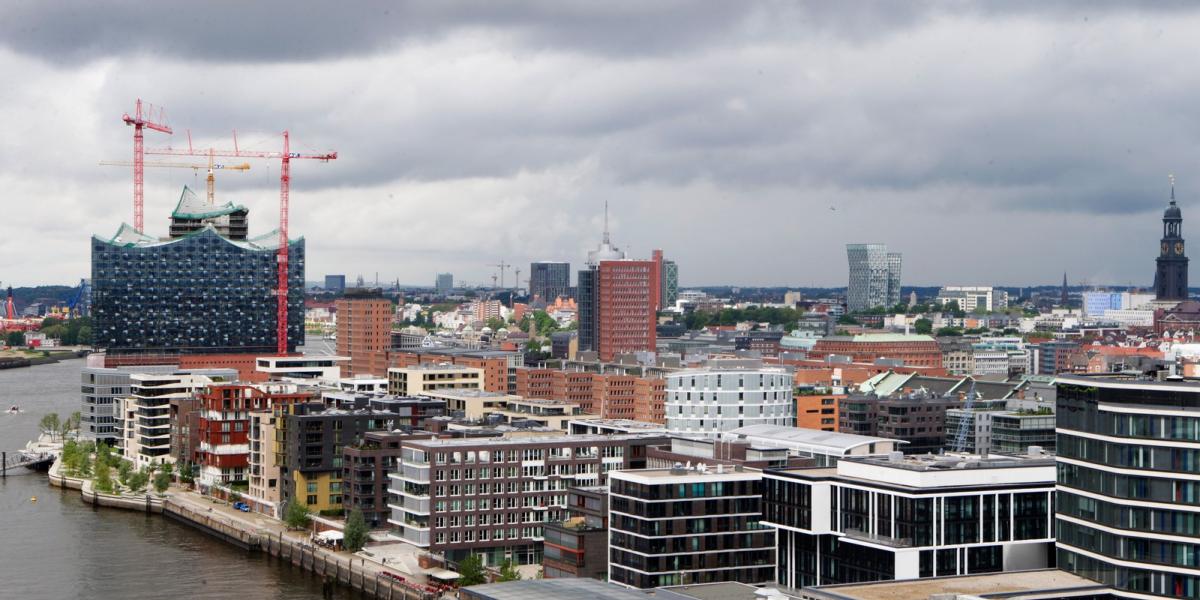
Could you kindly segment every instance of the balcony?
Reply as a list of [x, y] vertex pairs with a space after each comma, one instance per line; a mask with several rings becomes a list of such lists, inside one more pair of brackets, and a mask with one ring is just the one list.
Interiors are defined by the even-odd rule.
[[913, 542], [912, 538], [897, 538], [876, 534], [870, 534], [861, 530], [847, 528], [844, 533], [847, 538], [895, 548], [908, 548], [913, 546]]
[[405, 495], [401, 496], [403, 509], [409, 512], [420, 515], [430, 515], [430, 501], [428, 497], [422, 498]]
[[430, 467], [426, 464], [414, 464], [404, 463], [395, 475], [402, 479], [422, 483], [428, 483], [430, 480]]
[[402, 529], [401, 537], [406, 541], [417, 546], [426, 547], [430, 546], [430, 533], [428, 529], [422, 530], [415, 529], [406, 524]]

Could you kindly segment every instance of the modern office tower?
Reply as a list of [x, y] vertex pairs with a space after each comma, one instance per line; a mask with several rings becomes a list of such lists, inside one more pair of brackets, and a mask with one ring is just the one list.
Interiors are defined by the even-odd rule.
[[[105, 366], [119, 366], [121, 356], [153, 357], [198, 354], [246, 354], [248, 371], [253, 369], [253, 355], [276, 354], [276, 306], [273, 300], [278, 281], [277, 265], [278, 233], [273, 232], [254, 238], [246, 238], [245, 209], [229, 204], [213, 208], [186, 189], [171, 217], [171, 237], [164, 240], [140, 233], [124, 224], [112, 238], [92, 237], [92, 272], [94, 336], [96, 346], [106, 351]], [[303, 341], [305, 244], [302, 238], [289, 245], [288, 352]]]
[[437, 293], [441, 295], [445, 295], [450, 293], [454, 287], [453, 277], [452, 273], [438, 273], [436, 276], [435, 288]]
[[760, 361], [729, 360], [725, 361], [709, 361], [709, 366], [702, 369], [674, 372], [666, 375], [665, 417], [668, 431], [674, 435], [716, 436], [723, 432], [750, 425], [768, 425], [795, 426], [795, 405], [793, 400], [794, 380], [793, 371], [789, 368], [763, 366]]
[[608, 572], [608, 488], [603, 486], [589, 487], [568, 487], [567, 492], [567, 519], [561, 522], [549, 522], [544, 525], [544, 545], [543, 572], [546, 579], [585, 577], [604, 580]]
[[530, 296], [539, 298], [543, 301], [552, 303], [556, 298], [570, 296], [570, 264], [566, 262], [539, 261], [531, 263], [530, 269], [529, 290]]
[[731, 581], [752, 584], [768, 582], [774, 578], [774, 532], [762, 524], [762, 471], [719, 465], [709, 469], [702, 465], [692, 469], [682, 467], [613, 472], [610, 477], [609, 520], [610, 532], [609, 581], [622, 586], [644, 589], [670, 585], [700, 584]]
[[344, 291], [346, 287], [346, 278], [344, 274], [338, 275], [325, 275], [324, 290], [331, 292], [340, 293]]
[[639, 260], [627, 259], [624, 252], [612, 246], [606, 224], [603, 240], [598, 249], [589, 252], [586, 268], [578, 272], [579, 346], [580, 351], [596, 351], [601, 361], [612, 361], [617, 354], [656, 350], [656, 325], [660, 291], [659, 264], [656, 260]]
[[964, 455], [935, 455], [844, 458], [834, 468], [777, 470], [764, 473], [763, 523], [776, 529], [777, 583], [788, 588], [885, 580], [975, 574], [1051, 567], [1054, 538], [1052, 523], [1055, 486], [1055, 458], [1034, 449], [1028, 455], [981, 458]]
[[1149, 380], [1138, 377], [1102, 376], [1061, 376], [1057, 379], [1058, 455], [1057, 538], [1058, 568], [1109, 585], [1119, 598], [1193, 598], [1200, 594], [1200, 572], [1197, 555], [1200, 542], [1200, 483], [1196, 475], [1200, 460], [1197, 442], [1200, 437], [1200, 385], [1190, 382]]
[[665, 259], [662, 263], [662, 279], [660, 296], [661, 300], [661, 309], [673, 308], [678, 298], [678, 265], [673, 261]]
[[567, 485], [597, 486], [606, 484], [611, 470], [645, 468], [646, 446], [663, 443], [667, 438], [654, 435], [614, 435], [610, 436], [546, 436], [505, 439], [445, 439], [405, 441], [397, 470], [390, 474], [390, 523], [405, 541], [457, 563], [472, 554], [480, 554], [486, 566], [498, 566], [508, 559], [517, 564], [541, 564], [543, 524], [559, 522], [565, 517]]
[[847, 250], [849, 269], [849, 282], [847, 290], [847, 308], [851, 311], [861, 311], [880, 306], [893, 306], [900, 303], [901, 262], [901, 253], [889, 252], [885, 244], [847, 244]]
[[1174, 199], [1174, 187], [1172, 183], [1171, 198], [1163, 216], [1163, 236], [1160, 243], [1160, 255], [1156, 260], [1155, 290], [1156, 300], [1186, 300], [1188, 296], [1188, 270], [1189, 262], [1185, 252], [1184, 240], [1181, 233], [1182, 221], [1182, 214]]
[[391, 331], [394, 313], [391, 301], [383, 297], [379, 290], [358, 288], [349, 290], [336, 302], [337, 314], [337, 355], [350, 357], [350, 362], [342, 365], [343, 375], [350, 377], [364, 375], [385, 376], [388, 368], [388, 352], [391, 346]]

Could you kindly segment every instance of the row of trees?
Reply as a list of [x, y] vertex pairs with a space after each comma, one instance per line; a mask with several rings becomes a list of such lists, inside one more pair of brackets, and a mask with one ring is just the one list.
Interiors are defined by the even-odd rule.
[[[145, 467], [135, 471], [131, 462], [114, 454], [111, 447], [104, 443], [82, 442], [67, 440], [64, 444], [61, 456], [61, 466], [67, 475], [93, 478], [97, 490], [110, 494], [125, 489], [134, 493], [140, 493], [150, 484], [158, 494], [164, 493], [168, 488], [172, 480], [172, 465], [166, 462], [149, 469]], [[116, 473], [116, 480], [112, 479], [114, 469]]]
[[749, 307], [745, 308], [724, 308], [716, 312], [695, 311], [684, 316], [684, 323], [689, 330], [701, 329], [709, 325], [733, 325], [740, 322], [766, 322], [773, 325], [788, 324], [795, 324], [802, 315], [795, 308], [763, 307]]
[[91, 345], [93, 341], [92, 323], [90, 317], [82, 317], [65, 320], [51, 317], [44, 320], [39, 330], [50, 338], [58, 339], [64, 345]]
[[64, 420], [55, 412], [49, 413], [43, 416], [39, 423], [39, 428], [41, 433], [49, 435], [53, 441], [54, 439], [65, 440], [67, 437], [78, 433], [81, 421], [81, 413], [77, 411], [71, 414], [68, 418]]

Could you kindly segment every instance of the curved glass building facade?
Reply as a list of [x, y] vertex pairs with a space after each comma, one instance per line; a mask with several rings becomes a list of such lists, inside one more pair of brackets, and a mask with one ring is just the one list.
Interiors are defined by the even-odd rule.
[[[95, 345], [112, 355], [126, 354], [256, 353], [273, 354], [276, 350], [277, 231], [251, 239], [232, 239], [222, 236], [212, 224], [206, 224], [198, 230], [173, 239], [161, 240], [137, 232], [126, 224], [111, 238], [93, 237], [92, 244], [93, 315]], [[303, 294], [305, 259], [304, 239], [289, 243], [288, 352], [293, 352], [303, 338]]]

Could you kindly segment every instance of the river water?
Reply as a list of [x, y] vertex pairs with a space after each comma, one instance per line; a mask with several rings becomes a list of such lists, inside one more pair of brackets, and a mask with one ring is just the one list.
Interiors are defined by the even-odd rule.
[[[62, 492], [48, 486], [44, 475], [21, 470], [0, 481], [0, 599], [138, 599], [233, 598], [249, 600], [272, 599], [323, 599], [320, 580], [305, 572], [259, 554], [251, 554], [156, 515], [102, 508], [94, 509], [81, 501], [77, 491]], [[71, 360], [53, 364], [0, 371], [0, 412], [17, 403], [25, 412], [15, 415], [0, 413], [0, 449], [13, 452], [38, 435], [38, 423], [43, 415], [54, 411], [64, 418], [80, 407], [80, 373], [84, 360]], [[338, 599], [359, 598], [357, 594], [343, 588], [333, 595]]]

